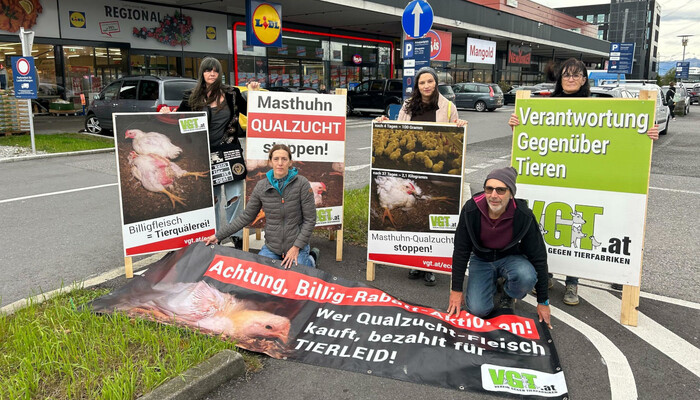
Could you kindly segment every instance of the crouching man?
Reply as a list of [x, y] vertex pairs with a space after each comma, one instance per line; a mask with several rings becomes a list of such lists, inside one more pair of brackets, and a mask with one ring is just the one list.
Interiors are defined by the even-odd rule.
[[484, 191], [473, 196], [463, 207], [455, 233], [452, 266], [452, 279], [448, 313], [457, 315], [464, 300], [463, 285], [466, 270], [469, 261], [469, 274], [466, 296], [467, 310], [474, 315], [485, 318], [494, 308], [494, 296], [497, 291], [501, 292], [499, 308], [513, 308], [514, 299], [521, 299], [535, 287], [537, 294], [537, 311], [540, 321], [544, 321], [551, 329], [548, 293], [548, 269], [546, 248], [536, 220], [524, 199], [514, 199], [517, 173], [513, 167], [491, 170], [484, 184]]

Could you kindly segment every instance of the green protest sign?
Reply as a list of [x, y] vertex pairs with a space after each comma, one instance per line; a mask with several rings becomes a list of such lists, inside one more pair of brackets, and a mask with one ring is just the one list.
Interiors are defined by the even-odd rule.
[[646, 135], [654, 120], [654, 101], [630, 99], [577, 99], [557, 98], [553, 99], [518, 99], [515, 112], [521, 123], [514, 129], [512, 166], [518, 171], [518, 183], [632, 193], [646, 193], [648, 186], [651, 142]]

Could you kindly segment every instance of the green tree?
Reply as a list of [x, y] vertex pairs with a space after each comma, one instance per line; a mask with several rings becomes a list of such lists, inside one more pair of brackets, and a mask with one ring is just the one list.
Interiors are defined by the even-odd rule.
[[660, 86], [669, 85], [670, 82], [675, 82], [676, 80], [675, 76], [676, 72], [676, 68], [671, 68], [667, 73], [662, 76], [660, 80]]

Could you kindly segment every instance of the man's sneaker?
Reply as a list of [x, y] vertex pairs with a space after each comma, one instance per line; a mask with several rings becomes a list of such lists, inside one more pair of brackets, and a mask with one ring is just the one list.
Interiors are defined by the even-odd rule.
[[411, 269], [408, 274], [408, 278], [413, 280], [418, 279], [423, 275], [423, 271], [419, 270]]
[[499, 301], [498, 308], [511, 309], [513, 309], [515, 301], [515, 299], [511, 298], [511, 297], [504, 293], [503, 293]]
[[431, 272], [426, 272], [424, 276], [424, 282], [426, 286], [435, 286], [436, 284], [436, 279], [435, 275]]
[[569, 306], [574, 306], [579, 304], [579, 297], [577, 294], [577, 285], [575, 284], [567, 284], [566, 287], [565, 296], [564, 294], [563, 300], [564, 304], [571, 305]]
[[314, 265], [317, 266], [318, 266], [318, 261], [320, 254], [320, 249], [319, 249], [315, 247], [309, 251], [309, 255], [311, 256], [314, 261]]
[[[548, 281], [548, 288], [551, 289], [554, 285], [554, 278], [549, 278]], [[536, 288], [533, 288], [531, 292], [531, 294], [535, 296], [537, 295]]]

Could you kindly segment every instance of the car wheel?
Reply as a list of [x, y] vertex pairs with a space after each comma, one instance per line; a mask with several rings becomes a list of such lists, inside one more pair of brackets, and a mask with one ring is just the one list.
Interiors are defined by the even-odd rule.
[[85, 123], [85, 130], [90, 133], [97, 134], [102, 132], [103, 130], [100, 124], [99, 119], [93, 114], [91, 114], [86, 118]]
[[670, 125], [671, 118], [670, 115], [667, 119], [665, 129], [659, 132], [659, 135], [665, 135], [667, 134], [669, 125]]
[[481, 101], [478, 101], [475, 105], [475, 107], [476, 111], [481, 112], [483, 112], [485, 109], [486, 111], [486, 106], [485, 102]]

